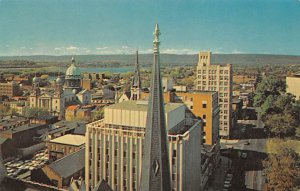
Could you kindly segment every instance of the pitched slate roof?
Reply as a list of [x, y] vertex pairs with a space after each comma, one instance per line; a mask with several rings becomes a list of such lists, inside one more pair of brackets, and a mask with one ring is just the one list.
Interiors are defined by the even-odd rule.
[[64, 178], [68, 178], [69, 177], [75, 173], [81, 170], [85, 167], [85, 150], [84, 148], [76, 152], [66, 156], [58, 160], [57, 160], [47, 166], [49, 167], [53, 170], [60, 176]]

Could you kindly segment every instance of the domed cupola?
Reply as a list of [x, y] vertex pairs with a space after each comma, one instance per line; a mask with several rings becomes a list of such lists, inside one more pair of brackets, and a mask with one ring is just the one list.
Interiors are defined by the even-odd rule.
[[59, 76], [58, 76], [56, 80], [56, 84], [59, 85], [61, 85], [63, 82], [62, 78]]
[[72, 59], [71, 66], [66, 70], [65, 77], [65, 89], [69, 89], [71, 90], [75, 89], [79, 91], [81, 90], [81, 82], [82, 78], [80, 70], [75, 66], [75, 60], [73, 56]]
[[33, 84], [34, 82], [34, 84], [39, 82], [39, 78], [36, 76], [35, 76], [32, 81]]
[[65, 73], [66, 78], [72, 78], [76, 77], [75, 78], [81, 75], [80, 71], [75, 65], [75, 60], [73, 56], [72, 59], [72, 63], [70, 67], [66, 70], [66, 75]]

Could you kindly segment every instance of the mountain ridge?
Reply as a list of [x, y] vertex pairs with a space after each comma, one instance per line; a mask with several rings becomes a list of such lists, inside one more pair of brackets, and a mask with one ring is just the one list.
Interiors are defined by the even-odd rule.
[[[294, 55], [286, 55], [264, 54], [212, 54], [212, 63], [227, 63], [235, 65], [248, 65], [252, 66], [274, 64], [300, 64], [300, 56]], [[89, 64], [90, 63], [104, 62], [105, 63], [115, 62], [119, 62], [121, 66], [131, 66], [135, 61], [135, 55], [131, 54], [107, 55], [100, 55], [93, 54], [89, 55], [74, 55], [76, 62]], [[193, 66], [197, 65], [198, 59], [198, 54], [161, 54], [161, 62], [163, 66]], [[33, 61], [38, 63], [51, 62], [70, 62], [72, 55], [34, 55], [30, 56], [0, 56], [0, 61], [23, 60], [29, 61]], [[152, 64], [152, 54], [139, 54], [139, 60], [142, 66], [146, 66]]]

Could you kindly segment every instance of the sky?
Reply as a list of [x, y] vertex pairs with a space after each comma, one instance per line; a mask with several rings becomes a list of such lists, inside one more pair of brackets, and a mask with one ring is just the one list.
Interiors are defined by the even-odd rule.
[[300, 0], [0, 0], [0, 56], [31, 55], [68, 55], [91, 54], [133, 54], [137, 48], [140, 53], [152, 53], [153, 32], [155, 23], [159, 24], [161, 32], [161, 53], [194, 54], [202, 50], [210, 50], [214, 53], [238, 53], [300, 55]]

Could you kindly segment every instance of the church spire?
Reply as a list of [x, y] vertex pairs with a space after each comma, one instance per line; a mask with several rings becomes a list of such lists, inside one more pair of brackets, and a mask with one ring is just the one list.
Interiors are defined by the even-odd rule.
[[140, 75], [139, 64], [138, 51], [136, 51], [136, 60], [134, 74], [132, 81], [131, 88], [131, 98], [129, 99], [133, 100], [137, 100], [140, 99], [141, 89], [141, 82]]
[[138, 51], [136, 51], [136, 61], [135, 66], [134, 77], [132, 82], [132, 86], [135, 86], [140, 87], [141, 85], [140, 75], [139, 64]]
[[154, 57], [152, 69], [151, 91], [148, 104], [147, 121], [146, 120], [145, 138], [143, 142], [143, 153], [141, 179], [140, 184], [139, 191], [171, 191], [171, 183], [170, 176], [168, 148], [167, 133], [165, 121], [165, 114], [163, 96], [161, 77], [160, 72], [159, 49], [160, 44], [159, 39], [160, 32], [157, 24], [156, 23], [154, 34], [154, 39], [153, 43], [154, 49]]

